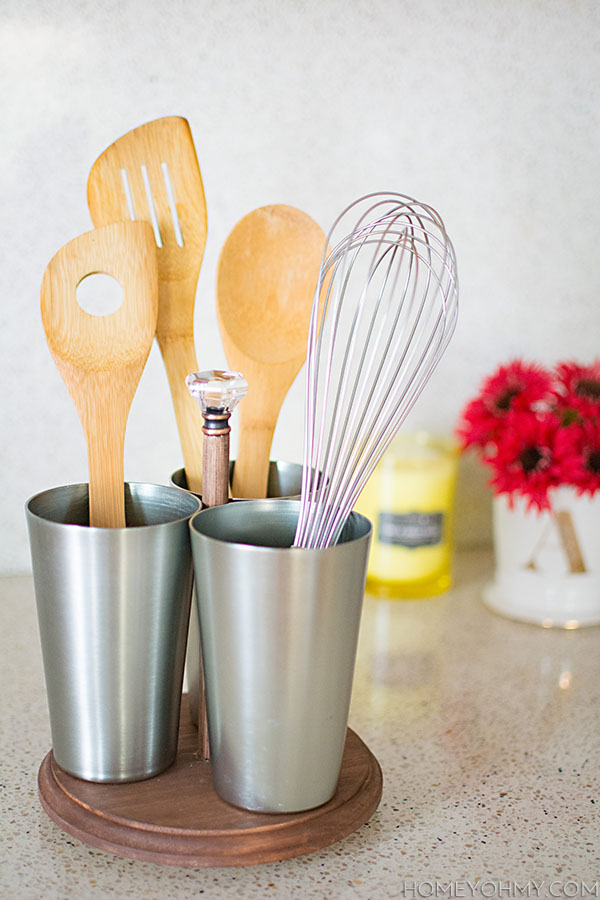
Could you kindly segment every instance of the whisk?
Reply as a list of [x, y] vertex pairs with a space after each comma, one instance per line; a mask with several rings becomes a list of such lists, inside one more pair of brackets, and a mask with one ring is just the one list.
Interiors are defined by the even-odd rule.
[[336, 543], [361, 491], [438, 364], [455, 329], [458, 307], [458, 287], [455, 253], [439, 214], [430, 207], [400, 193], [371, 193], [350, 204], [336, 219], [327, 237], [313, 302], [308, 339], [305, 399], [304, 459], [300, 509], [294, 547], [323, 548]]

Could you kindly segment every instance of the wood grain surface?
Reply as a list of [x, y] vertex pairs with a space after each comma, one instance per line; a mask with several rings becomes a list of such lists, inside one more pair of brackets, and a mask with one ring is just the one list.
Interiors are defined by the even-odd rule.
[[[123, 452], [126, 426], [131, 404], [152, 344], [157, 318], [157, 278], [156, 255], [152, 230], [145, 222], [121, 222], [90, 231], [72, 240], [57, 252], [46, 268], [41, 285], [41, 307], [42, 321], [51, 354], [75, 404], [85, 432], [88, 450], [90, 525], [100, 527], [125, 527]], [[119, 308], [109, 315], [95, 316], [83, 310], [76, 299], [76, 287], [85, 277], [97, 273], [109, 274], [118, 281], [123, 291], [123, 300]]]
[[233, 496], [241, 498], [262, 498], [266, 496], [271, 443], [282, 404], [306, 357], [309, 321], [325, 240], [324, 232], [307, 214], [291, 206], [273, 205], [256, 209], [240, 220], [230, 233], [221, 251], [217, 275], [217, 316], [229, 368], [242, 373], [248, 382], [248, 393], [239, 411], [239, 441], [232, 488]]
[[[89, 174], [87, 189], [88, 208], [95, 226], [132, 218], [124, 182], [128, 184], [135, 218], [152, 224], [153, 207], [161, 245], [157, 247], [159, 290], [159, 305], [156, 335], [168, 377], [188, 482], [191, 490], [200, 493], [202, 482], [202, 420], [197, 407], [185, 384], [185, 377], [198, 369], [194, 340], [193, 323], [197, 283], [204, 253], [207, 231], [207, 215], [203, 184], [189, 124], [184, 117], [169, 116], [149, 122], [132, 130], [110, 145], [95, 162]], [[168, 181], [172, 189], [176, 212], [173, 216], [167, 188]], [[180, 236], [174, 226], [178, 221]]]

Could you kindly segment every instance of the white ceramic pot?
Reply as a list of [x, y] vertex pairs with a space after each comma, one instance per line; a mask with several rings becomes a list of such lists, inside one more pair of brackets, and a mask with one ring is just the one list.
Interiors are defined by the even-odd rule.
[[600, 496], [577, 496], [574, 489], [560, 486], [552, 495], [552, 512], [527, 511], [525, 498], [517, 497], [512, 510], [505, 495], [495, 496], [493, 506], [494, 545], [496, 566], [493, 582], [484, 589], [484, 601], [494, 611], [512, 618], [549, 627], [575, 628], [586, 625], [600, 624]]

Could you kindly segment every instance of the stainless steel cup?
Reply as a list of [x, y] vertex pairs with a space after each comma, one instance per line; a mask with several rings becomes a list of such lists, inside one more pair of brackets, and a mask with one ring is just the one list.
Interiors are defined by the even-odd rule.
[[31, 498], [26, 504], [40, 636], [42, 647], [55, 762], [66, 771], [85, 780], [107, 782], [134, 781], [154, 776], [169, 766], [175, 757], [193, 571], [187, 520], [201, 505], [193, 495], [169, 486], [125, 484], [126, 528], [89, 528], [88, 484], [75, 484], [50, 489]]
[[[200, 637], [197, 610], [197, 604], [193, 603], [191, 609], [186, 668], [186, 677], [190, 717], [194, 724], [198, 725], [199, 692], [200, 686]], [[267, 498], [290, 499], [299, 499], [301, 490], [303, 469], [302, 464], [280, 461], [270, 461], [267, 491]], [[173, 485], [184, 490], [189, 490], [184, 467], [172, 473], [170, 480]], [[232, 482], [235, 465], [234, 459], [230, 463], [230, 482]]]
[[335, 794], [344, 748], [371, 529], [369, 520], [353, 512], [338, 545], [321, 550], [291, 548], [299, 512], [299, 502], [271, 500], [249, 501], [203, 510], [190, 520], [205, 679], [212, 768], [215, 788], [225, 801], [252, 810], [289, 813], [325, 804]]
[[[270, 460], [267, 488], [267, 498], [290, 499], [299, 499], [302, 481], [303, 464]], [[184, 467], [172, 472], [170, 479], [172, 485], [189, 490]], [[230, 465], [230, 483], [232, 480], [235, 467], [235, 460], [231, 460]]]

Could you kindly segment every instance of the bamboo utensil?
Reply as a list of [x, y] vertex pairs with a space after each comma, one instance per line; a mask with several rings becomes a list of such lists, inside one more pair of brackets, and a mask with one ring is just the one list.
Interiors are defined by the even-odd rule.
[[88, 205], [93, 222], [98, 226], [121, 220], [140, 219], [152, 224], [157, 245], [159, 302], [156, 335], [169, 381], [189, 488], [198, 494], [202, 488], [202, 430], [193, 401], [185, 387], [185, 376], [198, 368], [193, 335], [193, 320], [196, 289], [206, 241], [207, 217], [203, 184], [189, 124], [182, 117], [167, 117], [152, 121], [129, 132], [110, 145], [94, 164], [90, 172], [87, 188]]
[[239, 439], [232, 489], [233, 496], [241, 498], [264, 498], [266, 494], [271, 444], [276, 423], [283, 401], [306, 357], [306, 342], [313, 294], [318, 275], [325, 236], [320, 227], [306, 214], [291, 206], [273, 205], [254, 210], [239, 221], [227, 238], [219, 258], [217, 280], [217, 315], [226, 357], [230, 368], [244, 373], [249, 385], [248, 397], [240, 408]]
[[[61, 248], [49, 263], [44, 273], [41, 290], [41, 311], [43, 325], [51, 354], [75, 404], [86, 436], [89, 468], [89, 525], [101, 527], [125, 527], [123, 451], [126, 425], [131, 403], [151, 347], [156, 326], [158, 288], [154, 239], [151, 227], [142, 221], [112, 224], [79, 236]], [[109, 316], [94, 316], [84, 311], [76, 300], [76, 288], [85, 277], [97, 273], [112, 275], [122, 285], [124, 296], [121, 306]]]

